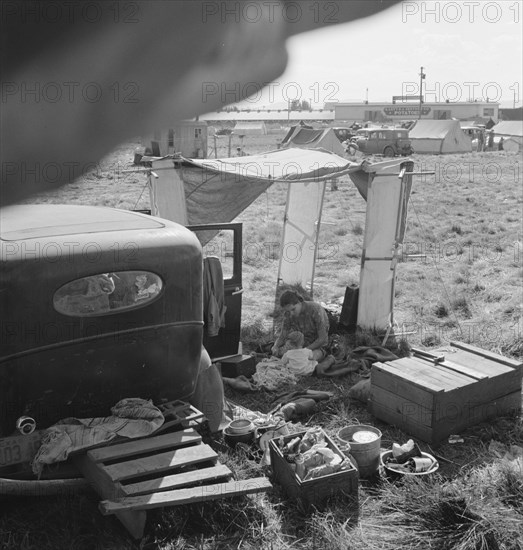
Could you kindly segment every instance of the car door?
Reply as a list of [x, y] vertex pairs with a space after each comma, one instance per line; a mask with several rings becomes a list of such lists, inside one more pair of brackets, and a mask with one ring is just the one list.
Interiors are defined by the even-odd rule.
[[368, 145], [368, 151], [366, 151], [370, 154], [376, 154], [380, 152], [379, 145], [379, 132], [370, 132], [369, 134]]
[[203, 258], [216, 257], [220, 260], [223, 277], [224, 300], [226, 309], [224, 326], [220, 328], [218, 334], [214, 336], [209, 335], [208, 330], [204, 330], [204, 336], [203, 343], [213, 361], [224, 356], [238, 355], [240, 338], [242, 299], [242, 223], [224, 223], [220, 224], [211, 224], [187, 226], [199, 238], [203, 245]]

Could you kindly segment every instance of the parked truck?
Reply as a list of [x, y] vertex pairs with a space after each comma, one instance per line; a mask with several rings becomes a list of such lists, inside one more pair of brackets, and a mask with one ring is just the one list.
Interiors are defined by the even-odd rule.
[[[23, 433], [19, 419], [31, 418], [40, 431], [65, 417], [85, 418], [109, 416], [111, 407], [123, 398], [140, 397], [158, 404], [175, 400], [189, 400], [197, 387], [204, 334], [202, 272], [202, 247], [195, 233], [173, 222], [139, 213], [103, 207], [40, 204], [10, 206], [0, 210], [0, 478], [17, 473], [30, 440]], [[221, 408], [219, 395], [209, 395], [205, 397], [208, 407]], [[219, 350], [221, 337], [208, 342]], [[231, 347], [230, 332], [223, 348]]]

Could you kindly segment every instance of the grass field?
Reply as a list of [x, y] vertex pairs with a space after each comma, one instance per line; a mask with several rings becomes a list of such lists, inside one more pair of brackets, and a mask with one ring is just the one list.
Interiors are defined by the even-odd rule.
[[[98, 549], [157, 548], [163, 550], [199, 549], [300, 549], [364, 550], [391, 549], [523, 550], [523, 458], [512, 460], [505, 453], [523, 446], [523, 422], [521, 416], [507, 416], [465, 430], [462, 445], [445, 443], [435, 450], [442, 459], [437, 473], [422, 481], [389, 482], [385, 480], [360, 481], [360, 508], [355, 512], [349, 499], [339, 498], [323, 510], [305, 515], [297, 505], [288, 502], [277, 487], [272, 494], [233, 501], [188, 506], [150, 513], [144, 541], [132, 542], [115, 519], [99, 516], [96, 497], [88, 493], [61, 498], [19, 499], [4, 501], [0, 526], [0, 549]], [[443, 156], [413, 156], [416, 170], [435, 171], [433, 176], [415, 178], [409, 208], [407, 232], [396, 274], [395, 321], [408, 345], [432, 348], [456, 339], [521, 360], [523, 356], [522, 321], [522, 212], [521, 157], [501, 152]], [[286, 188], [276, 183], [238, 218], [244, 225], [244, 284], [242, 324], [245, 344], [271, 337], [278, 257], [258, 251], [274, 250], [269, 243], [280, 243]], [[318, 258], [314, 288], [314, 299], [328, 303], [342, 299], [347, 284], [358, 283], [366, 206], [347, 176], [334, 192], [327, 188], [319, 247], [329, 254]], [[97, 170], [67, 187], [32, 200], [40, 202], [94, 204], [124, 208], [149, 208], [145, 175], [125, 172], [131, 165], [136, 142], [123, 145], [101, 162]], [[329, 390], [335, 395], [304, 421], [305, 426], [320, 425], [331, 435], [350, 422], [372, 423], [383, 431], [382, 447], [408, 439], [408, 435], [371, 417], [365, 406], [347, 395], [354, 380], [349, 377], [331, 380], [307, 379], [299, 387]], [[254, 456], [244, 453], [222, 452], [219, 457], [242, 479], [264, 473]], [[244, 395], [227, 388], [227, 397], [253, 410], [268, 411], [275, 396], [265, 391]], [[275, 149], [284, 132], [245, 138], [244, 149], [247, 154]]]

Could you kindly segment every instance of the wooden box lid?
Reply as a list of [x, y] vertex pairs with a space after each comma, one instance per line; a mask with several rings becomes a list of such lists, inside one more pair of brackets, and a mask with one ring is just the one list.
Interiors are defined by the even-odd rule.
[[481, 382], [486, 382], [500, 377], [512, 380], [521, 388], [521, 379], [523, 368], [523, 363], [508, 358], [462, 342], [452, 342], [444, 348], [429, 352], [413, 349], [413, 356], [379, 364], [379, 370], [400, 378], [433, 393], [446, 392]]

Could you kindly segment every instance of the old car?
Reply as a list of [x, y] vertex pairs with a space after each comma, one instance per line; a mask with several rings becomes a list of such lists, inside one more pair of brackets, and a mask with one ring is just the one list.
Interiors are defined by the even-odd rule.
[[356, 136], [351, 140], [354, 148], [365, 154], [381, 154], [388, 157], [401, 156], [406, 156], [412, 154], [413, 150], [408, 135], [408, 130], [400, 128], [365, 128], [357, 131]]
[[[203, 275], [204, 265], [202, 247], [195, 232], [211, 226], [196, 227], [194, 232], [171, 221], [135, 212], [101, 207], [41, 204], [8, 206], [0, 210], [0, 256], [1, 264], [0, 299], [0, 477], [4, 477], [20, 462], [21, 454], [28, 451], [24, 423], [28, 417], [39, 431], [64, 418], [87, 418], [108, 416], [110, 410], [121, 398], [140, 397], [156, 404], [189, 399], [197, 387], [202, 343], [212, 348], [211, 355], [237, 351], [241, 302], [241, 262], [233, 257], [227, 274], [226, 300], [231, 296], [227, 328], [212, 338], [205, 337]], [[239, 224], [232, 224], [230, 246], [241, 250]]]
[[342, 143], [346, 141], [351, 139], [356, 134], [355, 130], [349, 127], [331, 127], [339, 141]]

